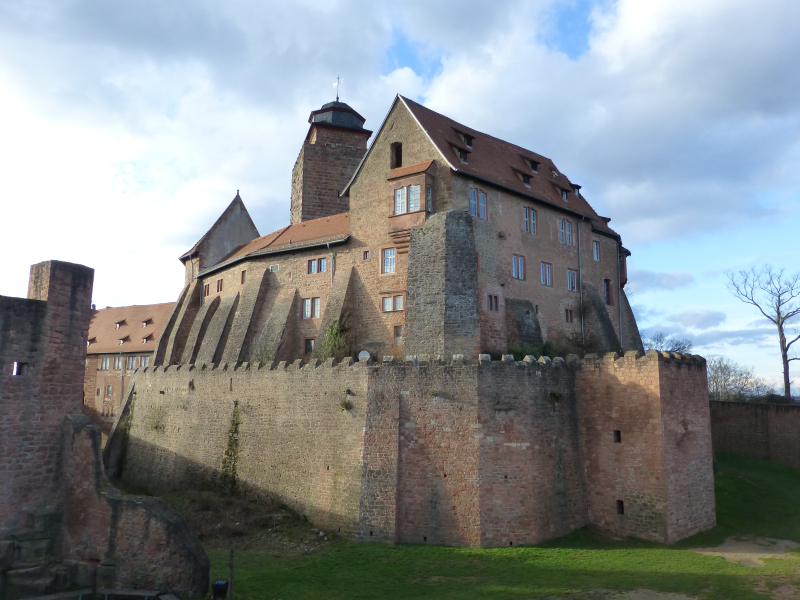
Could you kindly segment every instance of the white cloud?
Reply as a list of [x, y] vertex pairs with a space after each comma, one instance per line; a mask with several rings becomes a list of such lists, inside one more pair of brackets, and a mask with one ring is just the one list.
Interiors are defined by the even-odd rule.
[[695, 309], [672, 315], [668, 319], [673, 322], [679, 323], [685, 327], [689, 327], [697, 329], [708, 329], [716, 327], [726, 320], [727, 315], [723, 312], [700, 309]]
[[631, 294], [652, 290], [673, 290], [691, 285], [694, 281], [694, 277], [691, 273], [683, 271], [656, 272], [640, 269], [630, 269], [626, 289], [629, 289]]

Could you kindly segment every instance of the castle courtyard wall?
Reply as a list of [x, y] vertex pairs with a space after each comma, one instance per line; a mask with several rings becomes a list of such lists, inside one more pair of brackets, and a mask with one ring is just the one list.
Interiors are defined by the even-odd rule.
[[[446, 362], [424, 355], [399, 362], [388, 356], [383, 363], [282, 363], [274, 368], [225, 364], [204, 368], [184, 365], [138, 371], [122, 414], [109, 442], [108, 468], [124, 481], [160, 493], [175, 489], [211, 486], [273, 496], [311, 519], [318, 526], [353, 539], [390, 543], [421, 543], [491, 547], [538, 543], [590, 524], [614, 534], [670, 542], [713, 526], [714, 509], [708, 413], [703, 411], [695, 389], [706, 372], [703, 359], [631, 354], [567, 364], [562, 360], [490, 361], [487, 354], [478, 361], [454, 357]], [[621, 444], [615, 441], [614, 430], [621, 431]], [[624, 513], [618, 514], [618, 499], [624, 503]]]

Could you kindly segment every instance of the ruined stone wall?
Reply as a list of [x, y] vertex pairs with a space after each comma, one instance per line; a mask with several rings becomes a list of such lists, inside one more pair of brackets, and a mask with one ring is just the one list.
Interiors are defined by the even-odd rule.
[[764, 460], [770, 460], [800, 469], [800, 406], [775, 404], [759, 404], [740, 402], [712, 401], [710, 405], [710, 414], [714, 451], [727, 453]]
[[[0, 298], [0, 458], [0, 537], [20, 526], [25, 521], [25, 514], [38, 508], [59, 483], [57, 465], [60, 460], [60, 430], [62, 417], [68, 413], [80, 413], [82, 409], [86, 346], [91, 309], [93, 270], [83, 266], [59, 261], [48, 261], [32, 266], [29, 285], [29, 299]], [[17, 376], [13, 375], [14, 362], [19, 364]]]
[[[205, 370], [188, 366], [148, 369], [136, 375], [127, 404], [108, 444], [107, 467], [128, 483], [160, 493], [172, 489], [215, 486], [276, 497], [322, 527], [355, 539], [388, 543], [427, 543], [493, 547], [538, 543], [588, 524], [619, 534], [670, 542], [713, 525], [713, 488], [708, 425], [697, 388], [704, 377], [704, 361], [691, 358], [641, 357], [634, 353], [621, 359], [615, 355], [568, 365], [561, 360], [492, 361], [484, 354], [478, 362], [457, 357], [445, 363], [421, 355], [399, 363], [388, 356], [379, 367], [369, 363], [281, 364], [272, 369], [222, 364]], [[624, 511], [617, 515], [617, 500], [623, 501]]]

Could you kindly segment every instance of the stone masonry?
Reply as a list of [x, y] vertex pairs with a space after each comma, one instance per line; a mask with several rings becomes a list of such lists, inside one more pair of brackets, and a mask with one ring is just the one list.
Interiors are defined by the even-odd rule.
[[156, 501], [124, 496], [106, 482], [100, 457], [100, 429], [82, 414], [86, 338], [91, 314], [93, 269], [56, 260], [32, 266], [28, 299], [0, 297], [0, 596], [9, 600], [62, 591], [72, 586], [147, 586], [183, 594], [203, 594], [208, 586], [208, 561], [202, 549], [189, 533], [184, 520]]
[[447, 361], [421, 356], [398, 362], [389, 356], [380, 366], [369, 362], [281, 363], [272, 369], [255, 364], [186, 365], [150, 368], [136, 373], [120, 419], [110, 439], [106, 459], [110, 475], [156, 492], [204, 486], [235, 485], [246, 494], [273, 496], [309, 518], [319, 527], [364, 541], [492, 547], [539, 543], [589, 524], [616, 535], [672, 542], [715, 525], [708, 407], [694, 391], [706, 365], [700, 357], [629, 353], [624, 357], [612, 354], [602, 358], [526, 361], [453, 358]]

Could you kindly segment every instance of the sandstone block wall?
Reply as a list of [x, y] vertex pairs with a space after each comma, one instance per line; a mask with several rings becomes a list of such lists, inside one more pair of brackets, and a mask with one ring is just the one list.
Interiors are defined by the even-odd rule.
[[[322, 527], [361, 540], [394, 543], [427, 543], [490, 547], [537, 543], [590, 523], [613, 533], [669, 542], [714, 525], [714, 510], [708, 415], [699, 399], [705, 364], [701, 359], [633, 354], [620, 358], [615, 354], [569, 366], [562, 360], [490, 361], [487, 354], [477, 361], [456, 357], [446, 362], [425, 355], [398, 362], [388, 356], [380, 367], [363, 362], [278, 364], [275, 368], [225, 364], [204, 369], [189, 365], [145, 369], [136, 374], [125, 407], [107, 446], [107, 468], [128, 483], [160, 492], [185, 487], [214, 486], [276, 497]], [[618, 515], [618, 499], [625, 509]]]
[[[29, 286], [29, 299], [0, 298], [0, 458], [0, 537], [20, 526], [28, 512], [40, 506], [57, 485], [60, 456], [60, 434], [61, 420], [66, 413], [81, 413], [83, 401], [83, 382], [93, 279], [93, 269], [56, 260], [32, 265]], [[12, 375], [14, 362], [21, 364], [17, 376]]]
[[710, 401], [710, 413], [714, 451], [728, 453], [765, 460], [770, 460], [800, 469], [800, 407], [792, 405], [768, 404], [758, 404], [738, 402]]

